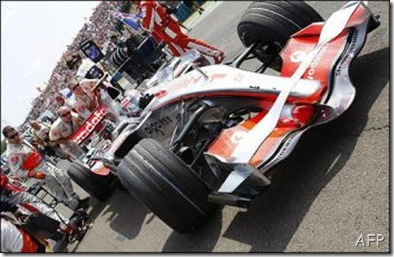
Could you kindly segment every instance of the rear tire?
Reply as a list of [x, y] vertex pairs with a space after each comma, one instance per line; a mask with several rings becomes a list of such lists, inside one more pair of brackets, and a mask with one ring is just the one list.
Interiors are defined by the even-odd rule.
[[318, 22], [323, 21], [322, 17], [311, 7], [302, 1], [262, 1], [260, 2], [253, 2], [246, 11], [238, 25], [237, 30], [240, 39], [245, 47], [249, 47], [256, 42], [258, 43], [255, 53], [260, 60], [265, 63], [278, 56], [279, 53], [285, 45], [288, 39], [296, 32], [304, 28], [314, 22]]
[[112, 185], [115, 178], [112, 173], [106, 176], [101, 176], [94, 173], [86, 167], [81, 164], [77, 162], [74, 162], [68, 167], [67, 172], [70, 178], [93, 197], [97, 198], [98, 200], [103, 201], [109, 197], [113, 191]]
[[157, 142], [151, 139], [143, 139], [132, 149], [122, 161], [118, 167], [118, 175], [120, 180], [131, 194], [138, 199], [144, 204], [157, 216], [173, 229], [181, 233], [191, 232], [201, 225], [206, 218], [214, 211], [216, 205], [207, 202], [208, 195], [211, 191], [209, 187], [199, 178], [191, 168], [186, 165], [183, 161]]

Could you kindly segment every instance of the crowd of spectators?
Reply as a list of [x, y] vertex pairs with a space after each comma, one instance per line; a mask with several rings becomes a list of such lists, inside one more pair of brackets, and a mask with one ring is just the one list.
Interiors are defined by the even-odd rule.
[[124, 9], [125, 6], [131, 7], [131, 1], [127, 2], [123, 1], [101, 1], [95, 9], [89, 19], [83, 26], [74, 39], [63, 54], [58, 62], [55, 66], [45, 88], [40, 95], [33, 100], [31, 110], [22, 126], [32, 119], [37, 119], [43, 111], [47, 110], [55, 112], [54, 98], [57, 92], [67, 87], [68, 82], [72, 78], [73, 72], [68, 69], [66, 65], [66, 59], [72, 54], [79, 52], [81, 42], [88, 39], [93, 40], [97, 45], [102, 46], [105, 41], [109, 39], [109, 32], [114, 30], [117, 26], [119, 22], [111, 13], [110, 11], [128, 11]]
[[[92, 14], [80, 30], [72, 42], [68, 45], [66, 50], [62, 55], [60, 59], [55, 66], [45, 88], [42, 91], [39, 96], [32, 101], [32, 107], [24, 122], [20, 127], [24, 127], [28, 122], [29, 120], [36, 119], [46, 110], [48, 110], [55, 113], [56, 104], [54, 99], [58, 92], [67, 87], [69, 81], [72, 79], [74, 72], [68, 69], [66, 65], [66, 59], [71, 55], [77, 52], [81, 54], [80, 45], [84, 40], [93, 40], [98, 46], [103, 47], [105, 43], [116, 31], [120, 31], [122, 28], [122, 22], [121, 22], [111, 14], [111, 11], [119, 11], [127, 13], [134, 13], [136, 10], [136, 6], [132, 0], [126, 1], [101, 1], [94, 9]], [[160, 1], [171, 7], [177, 6], [182, 1]]]

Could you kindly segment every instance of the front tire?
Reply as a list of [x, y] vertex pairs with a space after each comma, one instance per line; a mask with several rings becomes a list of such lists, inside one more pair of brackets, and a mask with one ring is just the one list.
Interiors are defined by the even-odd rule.
[[112, 185], [115, 178], [112, 173], [106, 176], [101, 176], [94, 173], [86, 167], [78, 162], [74, 162], [68, 167], [67, 172], [70, 178], [75, 182], [82, 188], [92, 196], [96, 198], [101, 201], [103, 201], [111, 195], [113, 191]]
[[189, 167], [179, 158], [157, 142], [151, 139], [143, 139], [132, 149], [122, 161], [118, 168], [118, 175], [120, 180], [132, 195], [138, 199], [144, 204], [157, 216], [173, 229], [181, 233], [191, 232], [201, 225], [206, 218], [212, 213], [216, 206], [207, 201], [208, 195], [211, 191], [209, 187], [197, 176], [193, 170]]
[[269, 62], [273, 57], [277, 56], [292, 34], [304, 28], [314, 22], [318, 22], [323, 21], [322, 17], [311, 7], [303, 1], [258, 1], [252, 3], [248, 8], [237, 26], [237, 31], [240, 39], [245, 47], [248, 47], [257, 41], [258, 45], [255, 51], [256, 56], [264, 63]]

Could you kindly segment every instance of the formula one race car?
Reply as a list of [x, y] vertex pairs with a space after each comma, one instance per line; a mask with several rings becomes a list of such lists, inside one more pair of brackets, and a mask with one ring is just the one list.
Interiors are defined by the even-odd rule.
[[208, 61], [195, 50], [190, 50], [182, 55], [174, 58], [163, 67], [150, 78], [145, 80], [138, 85], [138, 89], [126, 90], [125, 95], [108, 83], [108, 74], [104, 74], [96, 83], [96, 85], [91, 89], [99, 95], [99, 105], [85, 120], [79, 129], [74, 132], [70, 139], [80, 146], [87, 153], [75, 160], [70, 160], [72, 163], [67, 170], [69, 177], [91, 195], [99, 200], [105, 200], [112, 192], [119, 183], [117, 183], [116, 176], [108, 171], [112, 169], [116, 175], [116, 166], [106, 161], [104, 166], [102, 161], [107, 159], [102, 158], [113, 141], [125, 127], [140, 120], [137, 116], [142, 111], [137, 107], [139, 96], [149, 88], [169, 81], [187, 72], [195, 66], [207, 65]]
[[[306, 3], [299, 1], [266, 1], [252, 3], [243, 16], [238, 26], [238, 33], [246, 49], [227, 65], [216, 65], [197, 68], [165, 83], [149, 88], [139, 100], [141, 111], [138, 116], [128, 120], [101, 160], [107, 171], [102, 170], [94, 175], [116, 174], [126, 189], [168, 225], [178, 232], [190, 232], [200, 225], [218, 205], [229, 205], [247, 208], [253, 198], [259, 195], [270, 184], [271, 168], [290, 154], [304, 132], [310, 128], [333, 120], [346, 111], [355, 98], [355, 89], [349, 78], [349, 65], [362, 49], [368, 33], [379, 26], [379, 22], [363, 2], [350, 2], [334, 13], [326, 22]], [[263, 62], [262, 66], [254, 72], [238, 69], [244, 61], [254, 57]], [[268, 67], [280, 70], [280, 76], [262, 75]]]

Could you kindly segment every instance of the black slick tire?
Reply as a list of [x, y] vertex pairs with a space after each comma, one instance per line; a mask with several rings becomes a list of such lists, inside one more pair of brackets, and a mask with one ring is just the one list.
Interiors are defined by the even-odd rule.
[[118, 167], [118, 175], [120, 180], [128, 191], [137, 199], [147, 206], [151, 211], [169, 226], [178, 232], [183, 233], [191, 232], [201, 225], [206, 218], [214, 211], [216, 205], [207, 202], [208, 195], [211, 191], [207, 185], [195, 174], [193, 170], [174, 154], [152, 139], [143, 139], [132, 149], [122, 161]]
[[311, 7], [303, 1], [256, 1], [250, 5], [241, 19], [237, 27], [237, 31], [240, 39], [244, 46], [248, 47], [257, 41], [259, 47], [256, 49], [260, 49], [264, 46], [273, 46], [275, 47], [266, 48], [273, 53], [262, 53], [256, 50], [256, 55], [261, 61], [265, 62], [270, 54], [277, 55], [284, 46], [291, 35], [314, 22], [318, 22], [323, 21], [322, 17]]
[[68, 167], [67, 172], [70, 178], [76, 183], [93, 197], [97, 198], [98, 200], [103, 201], [106, 199], [112, 194], [113, 190], [111, 186], [112, 182], [114, 179], [114, 175], [110, 173], [108, 176], [102, 176], [95, 174], [86, 167], [81, 164], [77, 162], [74, 162]]

